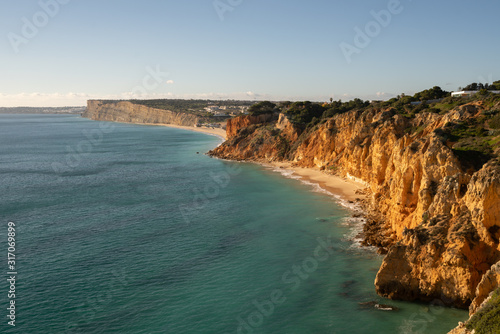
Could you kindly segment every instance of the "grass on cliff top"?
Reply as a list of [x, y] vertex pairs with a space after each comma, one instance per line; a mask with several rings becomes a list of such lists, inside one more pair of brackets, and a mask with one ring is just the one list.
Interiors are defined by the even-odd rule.
[[476, 334], [487, 334], [500, 333], [500, 288], [494, 291], [492, 297], [476, 314], [474, 314], [467, 324], [467, 328], [470, 330], [474, 329]]
[[[498, 136], [500, 135], [500, 111], [494, 109], [485, 111], [477, 116], [468, 118], [454, 123], [450, 123], [445, 127], [435, 130], [435, 133], [442, 139], [443, 143], [448, 145], [459, 159], [465, 169], [479, 170], [485, 163], [498, 154], [499, 144]], [[496, 97], [490, 101], [484, 103], [497, 103], [498, 97]]]

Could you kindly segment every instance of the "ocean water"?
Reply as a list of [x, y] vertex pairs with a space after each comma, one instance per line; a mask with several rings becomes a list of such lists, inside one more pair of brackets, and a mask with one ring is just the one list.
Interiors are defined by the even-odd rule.
[[[333, 198], [307, 185], [260, 166], [212, 159], [202, 154], [220, 143], [217, 137], [177, 129], [90, 121], [77, 116], [41, 115], [0, 115], [0, 246], [2, 257], [2, 277], [7, 277], [7, 231], [9, 221], [16, 224], [16, 242], [15, 327], [8, 325], [9, 285], [4, 278], [1, 286], [0, 331], [8, 333], [295, 333], [445, 333], [468, 315], [466, 311], [427, 305], [384, 300], [375, 294], [373, 282], [382, 258], [369, 250], [357, 248], [350, 238], [359, 222], [349, 219], [351, 213]], [[384, 311], [361, 305], [373, 301], [398, 307], [399, 311]]]

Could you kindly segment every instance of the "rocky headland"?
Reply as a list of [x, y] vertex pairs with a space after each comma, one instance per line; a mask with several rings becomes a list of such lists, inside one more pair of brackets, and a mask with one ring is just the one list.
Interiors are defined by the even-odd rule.
[[[191, 113], [179, 111], [173, 111], [163, 108], [156, 108], [133, 101], [117, 101], [95, 100], [88, 100], [86, 109], [82, 114], [82, 116], [93, 120], [140, 124], [165, 126], [206, 133], [211, 134], [226, 140], [226, 134], [225, 125], [222, 127], [220, 122], [212, 117], [204, 117]], [[149, 100], [139, 101], [142, 102]]]
[[365, 244], [379, 246], [386, 255], [375, 281], [376, 290], [381, 296], [402, 300], [432, 302], [462, 308], [470, 307], [471, 315], [491, 292], [499, 287], [500, 271], [497, 263], [500, 259], [500, 132], [497, 127], [500, 110], [500, 97], [446, 102], [412, 112], [412, 106], [400, 108], [397, 103], [390, 104], [367, 105], [311, 122], [306, 126], [293, 121], [297, 114], [284, 107], [278, 112], [258, 116], [242, 116], [229, 121], [227, 127], [227, 141], [209, 153], [213, 156], [228, 159], [264, 162], [287, 161], [298, 167], [316, 168], [339, 176], [360, 179], [368, 185], [369, 197], [363, 204], [368, 213]]
[[186, 113], [174, 112], [167, 110], [155, 108], [133, 103], [129, 101], [116, 101], [90, 100], [87, 103], [87, 108], [82, 116], [93, 120], [121, 122], [122, 123], [149, 124], [169, 124], [181, 126], [188, 126], [193, 127], [200, 123], [204, 120], [197, 116]]

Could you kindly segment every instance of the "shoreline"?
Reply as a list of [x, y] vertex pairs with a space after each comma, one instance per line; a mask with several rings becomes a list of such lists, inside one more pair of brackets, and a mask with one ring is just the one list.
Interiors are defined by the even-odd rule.
[[95, 119], [89, 118], [80, 114], [80, 117], [90, 120], [99, 121], [127, 124], [143, 125], [150, 126], [158, 126], [167, 127], [186, 130], [216, 136], [225, 141], [227, 140], [226, 134], [226, 130], [219, 128], [198, 127], [190, 126], [184, 126], [172, 124], [160, 123], [146, 123], [124, 122], [112, 121]]
[[289, 162], [273, 162], [269, 163], [262, 163], [262, 166], [271, 167], [277, 170], [291, 171], [294, 175], [298, 176], [300, 181], [304, 181], [318, 186], [323, 190], [328, 192], [335, 196], [339, 196], [341, 200], [345, 200], [350, 203], [359, 202], [368, 198], [367, 196], [361, 192], [368, 187], [364, 184], [338, 176], [326, 173], [318, 169], [313, 168], [295, 167]]
[[224, 140], [224, 141], [227, 140], [226, 135], [226, 130], [219, 128], [198, 127], [184, 126], [171, 124], [155, 123], [145, 123], [145, 125], [148, 125], [161, 126], [174, 128], [203, 133], [216, 136]]
[[348, 225], [351, 232], [345, 236], [352, 244], [356, 249], [365, 249], [376, 254], [382, 255], [387, 253], [387, 242], [386, 238], [378, 239], [381, 237], [378, 228], [371, 223], [370, 214], [367, 204], [370, 194], [369, 188], [364, 181], [349, 177], [343, 177], [327, 173], [317, 168], [309, 167], [301, 167], [293, 166], [293, 162], [261, 162], [260, 165], [280, 174], [285, 177], [297, 180], [313, 188], [312, 191], [317, 187], [329, 196], [333, 197], [337, 203], [352, 213], [343, 224]]

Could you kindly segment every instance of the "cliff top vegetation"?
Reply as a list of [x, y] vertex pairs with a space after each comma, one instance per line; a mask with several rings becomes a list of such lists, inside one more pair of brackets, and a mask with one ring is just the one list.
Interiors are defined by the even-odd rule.
[[[466, 87], [472, 88], [483, 87], [476, 95], [465, 97], [452, 97], [450, 92], [445, 91], [436, 86], [409, 96], [403, 94], [387, 101], [376, 101], [372, 102], [356, 99], [346, 102], [330, 99], [330, 102], [322, 103], [306, 101], [298, 102], [280, 102], [276, 103], [265, 101], [252, 105], [249, 109], [250, 114], [254, 116], [271, 113], [284, 113], [290, 121], [303, 130], [311, 130], [317, 125], [336, 115], [355, 110], [362, 112], [372, 109], [379, 110], [389, 110], [410, 120], [415, 119], [417, 115], [427, 113], [439, 114], [444, 115], [455, 109], [463, 113], [454, 121], [448, 122], [444, 127], [436, 130], [436, 134], [453, 149], [455, 154], [462, 160], [481, 165], [495, 155], [500, 149], [500, 94], [494, 94], [488, 90], [500, 87], [500, 81], [496, 81], [491, 85], [471, 84]], [[484, 110], [480, 114], [469, 117], [466, 114], [475, 103]], [[405, 130], [408, 134], [413, 135], [424, 130], [424, 126], [413, 125]], [[478, 166], [470, 166], [476, 170]]]

